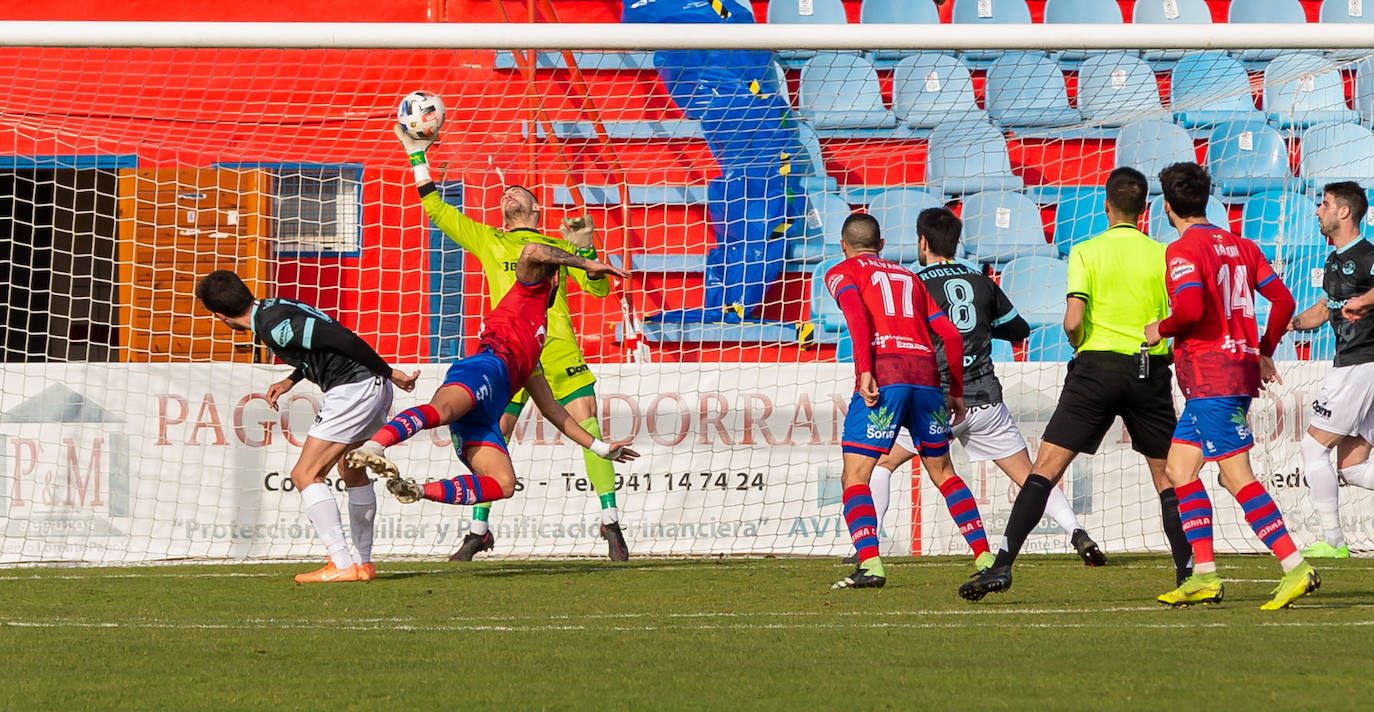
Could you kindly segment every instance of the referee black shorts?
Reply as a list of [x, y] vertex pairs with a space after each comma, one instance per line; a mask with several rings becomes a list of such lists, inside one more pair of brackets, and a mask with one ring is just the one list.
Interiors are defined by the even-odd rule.
[[1112, 352], [1091, 351], [1079, 353], [1068, 365], [1068, 370], [1057, 406], [1042, 436], [1043, 440], [1073, 451], [1094, 454], [1117, 416], [1121, 417], [1131, 438], [1133, 449], [1149, 458], [1163, 459], [1167, 456], [1176, 424], [1176, 417], [1172, 397], [1172, 376], [1168, 356], [1150, 356], [1149, 376], [1145, 379], [1139, 378], [1139, 357]]

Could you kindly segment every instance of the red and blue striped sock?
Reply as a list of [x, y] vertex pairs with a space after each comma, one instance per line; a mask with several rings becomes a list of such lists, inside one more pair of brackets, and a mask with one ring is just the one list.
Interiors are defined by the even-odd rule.
[[443, 424], [437, 411], [430, 404], [425, 404], [403, 411], [386, 423], [371, 439], [385, 448], [403, 442], [422, 430], [436, 427]]
[[878, 525], [870, 489], [867, 484], [858, 484], [845, 489], [843, 493], [843, 510], [845, 519], [861, 564], [879, 556]]
[[971, 548], [975, 558], [989, 551], [989, 546], [979, 511], [973, 496], [962, 479], [957, 476], [950, 476], [939, 488], [946, 501], [947, 507], [957, 526]]
[[1174, 488], [1178, 499], [1178, 508], [1184, 533], [1193, 550], [1194, 572], [1201, 574], [1212, 573], [1216, 571], [1213, 545], [1212, 506], [1201, 479]]
[[1243, 509], [1247, 520], [1255, 533], [1280, 561], [1286, 572], [1296, 567], [1302, 560], [1286, 528], [1282, 515], [1270, 496], [1259, 482], [1252, 482], [1242, 487], [1236, 496]]
[[469, 505], [506, 498], [501, 485], [492, 477], [468, 474], [441, 481], [428, 482], [423, 485], [425, 499], [444, 503]]

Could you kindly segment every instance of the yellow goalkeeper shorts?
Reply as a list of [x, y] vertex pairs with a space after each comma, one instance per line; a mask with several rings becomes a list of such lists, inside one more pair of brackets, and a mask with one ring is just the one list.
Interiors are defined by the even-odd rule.
[[[565, 405], [576, 398], [594, 394], [593, 386], [596, 380], [585, 361], [576, 342], [559, 339], [547, 341], [540, 358], [540, 364], [554, 396], [559, 403]], [[512, 399], [504, 411], [513, 415], [519, 415], [528, 399], [528, 393], [522, 389]]]

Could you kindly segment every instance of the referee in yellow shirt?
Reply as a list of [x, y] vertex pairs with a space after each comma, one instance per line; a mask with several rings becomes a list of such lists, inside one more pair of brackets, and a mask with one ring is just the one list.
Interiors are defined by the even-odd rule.
[[1011, 588], [1011, 567], [1028, 534], [1041, 519], [1049, 494], [1078, 453], [1095, 453], [1118, 415], [1123, 419], [1134, 449], [1145, 457], [1160, 499], [1165, 533], [1169, 541], [1179, 582], [1190, 573], [1191, 549], [1183, 533], [1175, 494], [1163, 472], [1176, 421], [1172, 398], [1171, 359], [1165, 342], [1146, 350], [1143, 327], [1168, 315], [1168, 300], [1165, 282], [1165, 247], [1136, 228], [1146, 204], [1148, 184], [1144, 175], [1133, 168], [1116, 168], [1107, 179], [1105, 209], [1111, 225], [1107, 231], [1073, 247], [1070, 253], [1064, 331], [1077, 352], [1069, 364], [1059, 402], [1044, 432], [1034, 468], [1016, 498], [995, 564], [961, 586], [958, 594], [971, 601]]

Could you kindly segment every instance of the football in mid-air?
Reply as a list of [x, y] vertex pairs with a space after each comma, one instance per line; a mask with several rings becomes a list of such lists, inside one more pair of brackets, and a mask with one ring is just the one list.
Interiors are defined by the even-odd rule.
[[398, 122], [404, 132], [410, 137], [417, 140], [436, 139], [445, 120], [445, 106], [438, 95], [424, 91], [413, 91], [401, 100], [397, 113]]

